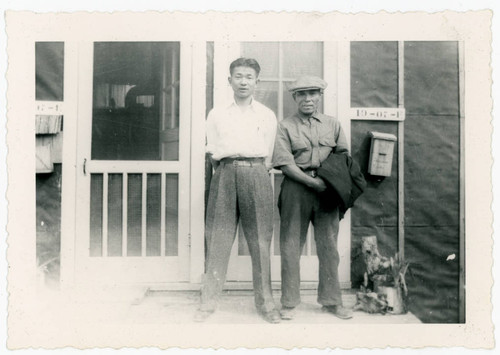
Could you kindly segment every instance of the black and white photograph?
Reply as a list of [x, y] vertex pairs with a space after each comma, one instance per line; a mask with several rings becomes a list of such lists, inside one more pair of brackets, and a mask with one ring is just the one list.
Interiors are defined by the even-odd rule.
[[491, 139], [490, 12], [369, 14], [245, 13], [36, 13], [11, 11], [6, 14], [8, 68], [7, 159], [9, 302], [7, 348], [182, 347], [311, 347], [460, 346], [486, 348], [493, 347], [490, 291], [492, 284]]

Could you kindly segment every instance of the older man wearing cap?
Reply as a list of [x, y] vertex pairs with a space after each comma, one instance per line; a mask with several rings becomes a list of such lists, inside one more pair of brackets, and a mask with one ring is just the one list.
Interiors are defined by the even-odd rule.
[[348, 153], [347, 142], [339, 121], [333, 117], [322, 114], [318, 110], [322, 94], [327, 84], [322, 78], [306, 76], [298, 79], [290, 85], [289, 89], [297, 106], [297, 112], [281, 121], [278, 127], [273, 157], [273, 166], [281, 170], [285, 177], [282, 184], [278, 203], [281, 221], [280, 235], [282, 288], [281, 305], [281, 319], [293, 319], [296, 306], [300, 305], [300, 258], [310, 222], [314, 224], [314, 234], [319, 262], [319, 273], [318, 300], [325, 310], [342, 319], [352, 318], [352, 311], [343, 307], [338, 274], [339, 255], [337, 249], [337, 241], [339, 225], [339, 210], [335, 201], [331, 201], [326, 194], [322, 194], [327, 188], [324, 181], [316, 175], [316, 171], [333, 150], [338, 153]]

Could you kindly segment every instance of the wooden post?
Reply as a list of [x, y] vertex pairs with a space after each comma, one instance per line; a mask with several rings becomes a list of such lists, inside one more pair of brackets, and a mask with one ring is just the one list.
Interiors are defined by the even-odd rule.
[[[405, 232], [405, 228], [404, 221], [405, 217], [404, 210], [404, 135], [404, 121], [399, 121], [398, 124], [398, 252], [401, 259], [404, 260]], [[398, 108], [404, 108], [404, 41], [399, 41], [398, 44]]]

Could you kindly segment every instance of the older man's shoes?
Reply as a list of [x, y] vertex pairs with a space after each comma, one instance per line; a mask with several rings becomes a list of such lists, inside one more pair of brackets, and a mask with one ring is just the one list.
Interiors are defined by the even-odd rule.
[[341, 305], [334, 305], [330, 306], [323, 306], [322, 309], [324, 311], [332, 314], [341, 319], [349, 319], [353, 317], [353, 313], [351, 309], [346, 308]]
[[[263, 319], [269, 323], [275, 324], [280, 323], [281, 320], [290, 320], [294, 319], [295, 315], [295, 307], [283, 307], [278, 313], [278, 310], [274, 309], [270, 311], [265, 311], [259, 310], [258, 312]], [[322, 309], [324, 311], [332, 314], [341, 319], [348, 319], [352, 318], [353, 314], [352, 310], [344, 307], [340, 305], [335, 305], [331, 306], [323, 306]], [[195, 314], [194, 319], [195, 322], [203, 322], [215, 312], [212, 310], [204, 310], [198, 309]]]

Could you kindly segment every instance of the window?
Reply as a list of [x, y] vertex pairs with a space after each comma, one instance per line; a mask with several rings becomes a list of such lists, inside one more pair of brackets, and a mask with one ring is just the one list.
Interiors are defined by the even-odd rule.
[[323, 77], [323, 46], [322, 42], [242, 42], [241, 47], [241, 55], [245, 57], [255, 58], [261, 66], [260, 81], [255, 93], [255, 98], [273, 110], [279, 120], [292, 115], [295, 111], [296, 107], [292, 97], [288, 90], [288, 84], [300, 76], [305, 75], [311, 75]]

